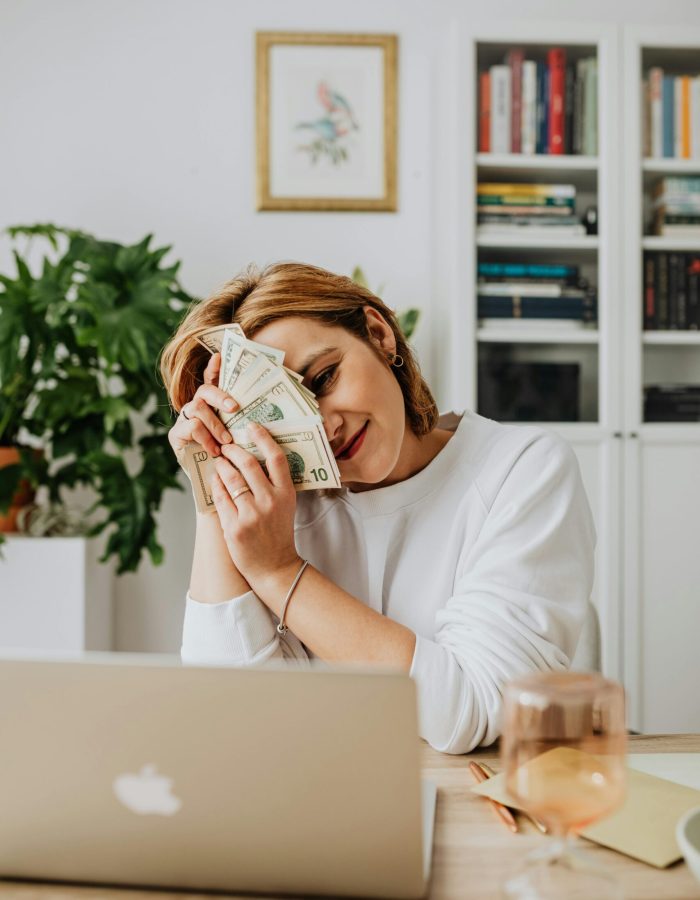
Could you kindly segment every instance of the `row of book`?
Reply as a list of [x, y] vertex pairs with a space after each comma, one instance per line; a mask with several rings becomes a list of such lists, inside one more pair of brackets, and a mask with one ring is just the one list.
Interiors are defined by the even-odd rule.
[[477, 223], [479, 235], [507, 236], [526, 233], [529, 237], [580, 236], [586, 234], [586, 229], [575, 213], [576, 187], [570, 184], [558, 184], [481, 182], [477, 186]]
[[597, 320], [597, 299], [595, 290], [581, 274], [578, 266], [569, 265], [491, 262], [479, 262], [477, 272], [477, 312], [480, 328], [502, 327], [527, 320], [539, 327], [586, 327], [594, 325]]
[[644, 253], [643, 329], [648, 330], [700, 330], [700, 253], [663, 252], [649, 251]]
[[685, 158], [700, 158], [700, 75], [669, 75], [660, 67], [654, 67], [649, 70], [642, 86], [643, 98], [643, 154], [649, 157]]
[[649, 422], [700, 422], [700, 385], [689, 384], [645, 385], [644, 392], [644, 421]]
[[652, 219], [650, 225], [651, 234], [689, 238], [700, 238], [700, 177], [684, 176], [676, 176], [662, 178], [652, 191]]
[[578, 59], [568, 63], [565, 48], [556, 47], [549, 50], [544, 61], [525, 59], [525, 51], [517, 47], [509, 50], [502, 65], [494, 65], [479, 74], [479, 125], [478, 144], [480, 152], [536, 154], [596, 154], [598, 142], [598, 66], [596, 57]]

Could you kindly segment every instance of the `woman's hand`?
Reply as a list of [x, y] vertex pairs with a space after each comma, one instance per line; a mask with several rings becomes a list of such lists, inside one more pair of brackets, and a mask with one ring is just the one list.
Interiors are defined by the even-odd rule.
[[296, 505], [296, 495], [285, 453], [262, 425], [250, 424], [249, 434], [264, 456], [269, 478], [253, 454], [232, 443], [222, 446], [222, 456], [216, 460], [217, 473], [212, 482], [212, 494], [222, 527], [224, 538], [233, 562], [255, 591], [265, 578], [285, 570], [299, 560], [294, 539], [294, 517]]
[[214, 457], [220, 456], [221, 445], [230, 444], [233, 439], [213, 410], [231, 412], [239, 408], [236, 400], [216, 386], [221, 364], [221, 353], [214, 353], [208, 363], [203, 374], [204, 383], [198, 388], [192, 400], [184, 404], [174, 425], [169, 431], [168, 439], [179, 461], [186, 445], [191, 442], [197, 442]]

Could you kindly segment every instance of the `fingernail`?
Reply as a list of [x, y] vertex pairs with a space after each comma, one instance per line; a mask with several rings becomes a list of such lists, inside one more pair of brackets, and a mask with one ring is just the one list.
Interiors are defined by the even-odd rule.
[[230, 433], [227, 431], [223, 431], [221, 435], [221, 440], [225, 443], [229, 443], [232, 439]]
[[217, 447], [216, 446], [212, 452], [212, 456], [214, 457], [218, 457], [220, 454], [220, 448]]
[[227, 399], [224, 403], [224, 408], [229, 411], [233, 411], [237, 406], [237, 404], [234, 400], [230, 399]]

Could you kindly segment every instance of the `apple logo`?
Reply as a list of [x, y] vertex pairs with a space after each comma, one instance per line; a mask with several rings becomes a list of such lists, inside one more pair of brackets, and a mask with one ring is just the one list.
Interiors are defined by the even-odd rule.
[[143, 766], [139, 774], [125, 773], [117, 777], [113, 783], [113, 790], [118, 800], [131, 811], [141, 815], [151, 814], [164, 815], [174, 815], [181, 807], [182, 801], [171, 793], [172, 779], [157, 773], [155, 764], [148, 764]]

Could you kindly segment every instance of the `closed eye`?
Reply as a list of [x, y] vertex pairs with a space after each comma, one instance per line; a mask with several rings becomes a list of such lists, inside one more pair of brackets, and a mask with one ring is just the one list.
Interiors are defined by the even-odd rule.
[[311, 390], [317, 395], [324, 393], [336, 379], [338, 364], [333, 364], [314, 377], [311, 382]]

